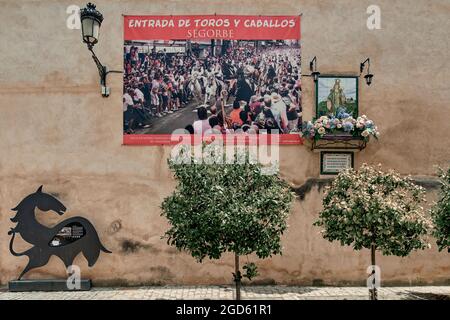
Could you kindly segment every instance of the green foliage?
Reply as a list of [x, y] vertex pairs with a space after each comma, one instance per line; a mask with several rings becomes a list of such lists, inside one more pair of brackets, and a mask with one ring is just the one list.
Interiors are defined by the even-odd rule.
[[259, 275], [257, 269], [257, 267], [255, 263], [251, 262], [244, 265], [243, 269], [245, 270], [245, 274], [243, 276], [247, 278], [251, 281], [251, 280]]
[[[352, 116], [352, 117], [357, 118], [358, 116], [358, 109], [356, 101], [347, 101], [342, 107], [346, 109], [344, 110]], [[321, 116], [325, 115], [329, 115], [329, 112], [327, 106], [327, 101], [324, 100], [319, 102], [317, 110], [318, 112], [319, 113], [315, 116], [318, 118]], [[337, 114], [333, 114], [334, 117]]]
[[431, 211], [433, 219], [434, 225], [433, 235], [437, 238], [437, 244], [440, 251], [446, 248], [450, 248], [450, 166], [445, 173], [445, 171], [439, 168], [439, 174], [441, 182], [441, 188], [438, 201], [432, 209]]
[[[282, 254], [281, 236], [287, 227], [287, 218], [289, 213], [293, 195], [288, 184], [277, 175], [264, 175], [261, 170], [262, 166], [256, 163], [251, 163], [247, 157], [239, 163], [227, 164], [214, 164], [198, 163], [189, 152], [183, 159], [189, 158], [191, 164], [181, 164], [174, 160], [168, 160], [169, 166], [178, 182], [175, 191], [162, 202], [162, 215], [168, 219], [171, 226], [165, 235], [169, 244], [174, 246], [180, 250], [186, 250], [200, 262], [205, 258], [219, 259], [224, 252], [232, 252], [238, 255], [246, 255], [254, 253], [260, 258], [265, 258], [277, 254]], [[250, 265], [250, 276], [255, 276]]]
[[393, 171], [385, 172], [365, 164], [358, 171], [348, 170], [341, 172], [327, 189], [323, 202], [323, 208], [315, 224], [323, 228], [323, 237], [331, 241], [338, 240], [343, 245], [352, 245], [355, 250], [371, 247], [372, 243], [385, 255], [407, 256], [412, 250], [423, 249], [428, 246], [425, 238], [428, 231], [431, 227], [431, 221], [423, 215], [423, 209], [420, 205], [425, 200], [424, 196], [425, 192], [423, 188], [414, 184], [409, 177], [402, 177]]

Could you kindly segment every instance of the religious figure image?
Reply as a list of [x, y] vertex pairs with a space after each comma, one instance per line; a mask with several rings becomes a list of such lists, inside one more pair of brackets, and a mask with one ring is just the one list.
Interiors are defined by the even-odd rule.
[[340, 80], [336, 79], [333, 87], [330, 91], [330, 94], [328, 95], [327, 104], [327, 108], [328, 112], [334, 114], [338, 108], [339, 107], [345, 105], [346, 100], [345, 99], [345, 95], [342, 88], [340, 86]]
[[337, 116], [338, 113], [346, 113], [356, 118], [358, 115], [358, 77], [335, 77], [325, 76], [319, 78], [316, 85], [316, 93], [317, 101], [316, 112], [317, 118], [324, 115], [331, 116]]

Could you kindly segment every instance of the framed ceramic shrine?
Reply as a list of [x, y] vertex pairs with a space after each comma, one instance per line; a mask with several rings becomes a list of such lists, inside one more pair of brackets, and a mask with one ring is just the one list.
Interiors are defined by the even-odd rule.
[[358, 116], [358, 86], [359, 76], [331, 75], [321, 75], [316, 82], [315, 88], [316, 98], [316, 118], [323, 116], [331, 116], [340, 118], [346, 114], [356, 119]]

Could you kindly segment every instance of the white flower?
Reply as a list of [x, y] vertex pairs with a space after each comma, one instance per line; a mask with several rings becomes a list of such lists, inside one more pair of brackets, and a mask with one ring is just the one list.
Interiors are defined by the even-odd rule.
[[360, 129], [363, 128], [364, 128], [364, 123], [360, 121], [357, 121], [356, 126], [356, 127]]

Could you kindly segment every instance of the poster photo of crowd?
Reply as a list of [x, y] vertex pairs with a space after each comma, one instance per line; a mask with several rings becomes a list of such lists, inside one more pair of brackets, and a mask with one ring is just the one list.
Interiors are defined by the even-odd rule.
[[280, 142], [298, 143], [302, 123], [301, 90], [301, 50], [299, 17], [288, 17], [212, 16], [179, 16], [174, 18], [142, 16], [138, 17], [125, 16], [125, 21], [123, 97], [123, 124], [124, 144], [165, 144], [170, 142], [170, 136], [174, 131], [201, 136], [209, 133], [234, 134], [277, 134], [281, 136]]

